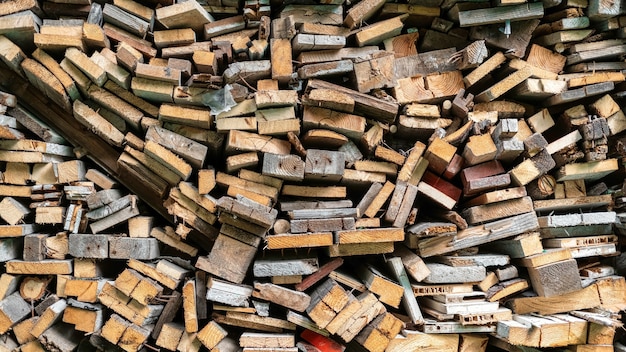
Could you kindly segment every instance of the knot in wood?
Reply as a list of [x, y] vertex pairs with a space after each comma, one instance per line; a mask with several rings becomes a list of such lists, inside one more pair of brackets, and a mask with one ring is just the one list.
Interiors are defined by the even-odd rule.
[[541, 193], [545, 195], [549, 195], [554, 193], [555, 185], [556, 187], [556, 181], [554, 177], [550, 175], [542, 175], [538, 180], [538, 187]]

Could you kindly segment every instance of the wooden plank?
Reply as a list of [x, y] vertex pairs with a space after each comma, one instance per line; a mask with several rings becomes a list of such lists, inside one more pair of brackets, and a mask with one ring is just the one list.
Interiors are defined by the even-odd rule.
[[542, 297], [516, 298], [511, 300], [511, 307], [514, 313], [519, 314], [537, 313], [542, 314], [553, 314], [566, 312], [574, 310], [586, 309], [600, 305], [600, 299], [597, 284], [593, 284], [580, 290], [564, 294], [551, 297]]
[[468, 10], [459, 12], [459, 21], [461, 27], [476, 26], [503, 22], [506, 20], [512, 20], [516, 21], [534, 19], [543, 17], [544, 13], [543, 8], [543, 4], [518, 4], [520, 5], [515, 5], [491, 8], [487, 9]]
[[402, 299], [403, 306], [409, 314], [411, 321], [415, 324], [419, 324], [423, 322], [423, 317], [419, 305], [418, 305], [407, 275], [404, 269], [404, 265], [401, 258], [396, 257], [388, 259], [388, 265], [392, 270], [393, 274], [403, 287], [404, 291]]
[[597, 180], [617, 170], [617, 159], [606, 159], [608, 160], [594, 161], [590, 162], [569, 164], [564, 166], [558, 170], [557, 177], [558, 182], [571, 180], [582, 179], [590, 181]]
[[531, 69], [529, 67], [525, 67], [508, 76], [508, 77], [500, 81], [493, 86], [479, 94], [474, 98], [478, 102], [486, 102], [494, 100], [502, 95], [528, 78], [532, 75]]
[[388, 229], [369, 229], [357, 230], [337, 231], [335, 235], [337, 239], [336, 243], [342, 244], [355, 243], [383, 242], [396, 241], [400, 241], [404, 240], [404, 233], [403, 229], [395, 229], [392, 228]]
[[481, 226], [471, 227], [458, 233], [454, 242], [448, 237], [440, 237], [424, 240], [419, 243], [420, 253], [423, 257], [446, 253], [457, 249], [468, 248], [472, 246], [482, 244], [496, 240], [517, 235], [526, 232], [536, 230], [539, 226], [535, 213], [527, 213], [496, 221]]
[[464, 209], [462, 214], [469, 224], [474, 224], [494, 220], [533, 211], [533, 206], [532, 199], [528, 196], [509, 200], [500, 201], [492, 204], [479, 205]]
[[394, 120], [398, 111], [398, 105], [372, 97], [369, 95], [357, 92], [347, 88], [320, 80], [316, 79], [310, 79], [307, 84], [307, 88], [330, 89], [349, 95], [355, 100], [355, 108], [354, 113], [363, 116], [371, 116], [384, 122], [390, 122]]
[[16, 260], [6, 262], [6, 267], [7, 273], [14, 274], [25, 274], [29, 275], [38, 274], [47, 274], [51, 275], [60, 274], [72, 274], [72, 260], [56, 260], [34, 261], [33, 262]]

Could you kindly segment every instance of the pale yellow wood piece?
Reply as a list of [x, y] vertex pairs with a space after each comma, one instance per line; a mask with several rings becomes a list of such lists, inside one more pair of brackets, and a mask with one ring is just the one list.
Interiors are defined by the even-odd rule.
[[338, 244], [348, 244], [365, 243], [399, 241], [404, 241], [404, 230], [395, 228], [386, 228], [384, 229], [369, 229], [349, 230], [337, 231], [335, 234]]
[[328, 254], [331, 257], [356, 256], [354, 255], [368, 255], [379, 254], [392, 253], [394, 250], [394, 242], [371, 242], [373, 243], [355, 244], [336, 244], [327, 248]]
[[198, 33], [202, 33], [204, 28], [204, 24], [209, 23], [214, 21], [213, 17], [197, 2], [192, 1], [190, 2], [184, 2], [158, 8], [155, 13], [156, 19], [158, 21], [164, 26], [171, 29], [176, 28], [185, 28], [189, 27]]
[[268, 249], [277, 249], [298, 248], [321, 247], [333, 245], [333, 234], [330, 232], [319, 232], [317, 233], [291, 234], [287, 233], [268, 236], [266, 238]]
[[196, 305], [196, 284], [195, 280], [190, 280], [185, 283], [182, 290], [184, 319], [185, 324], [184, 329], [187, 333], [193, 333], [198, 332], [199, 328], [197, 312]]
[[227, 331], [214, 321], [211, 321], [200, 330], [197, 335], [198, 340], [206, 347], [210, 349], [214, 348], [219, 342], [227, 336]]
[[532, 75], [532, 71], [530, 67], [525, 67], [508, 76], [491, 87], [483, 92], [479, 94], [475, 97], [475, 101], [480, 102], [488, 102], [496, 99], [507, 92], [520, 83]]
[[278, 80], [282, 84], [286, 84], [291, 78], [293, 72], [291, 40], [287, 39], [271, 39], [270, 44], [270, 52], [272, 72], [272, 79]]
[[92, 333], [100, 329], [104, 323], [103, 318], [103, 314], [102, 310], [97, 310], [83, 309], [71, 306], [67, 306], [65, 310], [63, 316], [63, 322], [69, 323], [74, 325], [75, 329], [87, 333]]
[[468, 166], [475, 165], [495, 159], [498, 149], [488, 133], [478, 136], [471, 136], [463, 151], [463, 157]]
[[375, 217], [378, 212], [382, 207], [395, 189], [395, 185], [389, 181], [386, 181], [381, 190], [363, 213], [366, 216], [371, 218]]
[[463, 78], [466, 87], [468, 88], [472, 86], [485, 77], [491, 72], [507, 60], [505, 56], [502, 52], [497, 52], [475, 69]]
[[146, 141], [144, 148], [144, 152], [149, 156], [155, 159], [160, 162], [174, 172], [184, 180], [187, 180], [190, 176], [192, 171], [192, 167], [186, 162], [175, 154], [168, 150], [162, 146], [152, 141]]
[[38, 338], [43, 332], [49, 328], [58, 321], [62, 319], [63, 312], [67, 306], [66, 300], [61, 299], [50, 306], [42, 313], [36, 323], [34, 324], [30, 333], [34, 336]]
[[184, 329], [182, 324], [174, 322], [170, 322], [164, 324], [155, 343], [156, 345], [164, 348], [173, 351], [177, 349], [184, 333]]
[[38, 275], [72, 274], [72, 260], [47, 260], [35, 262], [13, 260], [6, 263], [6, 271], [11, 274]]
[[68, 48], [65, 53], [65, 57], [69, 60], [86, 75], [97, 85], [101, 87], [106, 82], [107, 78], [106, 72], [100, 67], [88, 58], [84, 53], [79, 50], [75, 48]]
[[376, 12], [382, 8], [386, 1], [376, 0], [365, 0], [360, 2], [356, 5], [350, 8], [346, 15], [344, 22], [344, 25], [349, 28], [352, 29], [362, 26], [364, 22], [373, 16]]
[[189, 28], [183, 28], [181, 29], [166, 30], [156, 31], [153, 32], [155, 46], [160, 49], [171, 46], [179, 46], [191, 44], [196, 41], [196, 35], [194, 31]]
[[136, 270], [141, 273], [155, 280], [160, 283], [164, 286], [171, 289], [175, 289], [178, 285], [178, 280], [175, 279], [165, 274], [160, 271], [154, 266], [134, 259], [130, 259], [127, 264], [129, 268]]
[[287, 196], [292, 196], [314, 198], [345, 198], [346, 194], [346, 187], [340, 186], [331, 186], [323, 187], [307, 186], [285, 185], [282, 189], [281, 194]]
[[380, 21], [374, 24], [362, 28], [357, 32], [355, 36], [357, 44], [360, 47], [371, 45], [376, 45], [381, 43], [386, 39], [399, 35], [404, 25], [403, 20], [408, 17], [408, 14], [403, 15], [386, 20]]
[[109, 48], [111, 47], [109, 39], [105, 34], [103, 29], [98, 24], [92, 23], [84, 23], [83, 26], [82, 40], [87, 46], [101, 48]]
[[288, 141], [268, 136], [263, 136], [258, 134], [234, 130], [229, 132], [226, 143], [226, 152], [230, 154], [243, 151], [254, 151], [285, 155], [289, 154], [291, 149], [291, 145]]

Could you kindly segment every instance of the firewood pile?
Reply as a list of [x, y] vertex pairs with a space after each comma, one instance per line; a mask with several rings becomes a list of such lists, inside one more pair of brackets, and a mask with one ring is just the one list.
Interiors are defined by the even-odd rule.
[[89, 0], [0, 1], [0, 262], [0, 351], [242, 351], [247, 352], [346, 351], [530, 351], [556, 347], [560, 351], [625, 351], [621, 312], [626, 306], [626, 284], [621, 249], [625, 203], [626, 116], [622, 110], [626, 93], [626, 4], [599, 0], [487, 1], [427, 0], [399, 3], [376, 0], [311, 2], [254, 0], [120, 0], [93, 2]]

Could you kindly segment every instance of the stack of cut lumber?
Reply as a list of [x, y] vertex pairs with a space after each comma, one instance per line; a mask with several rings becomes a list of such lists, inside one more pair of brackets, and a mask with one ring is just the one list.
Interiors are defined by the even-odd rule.
[[378, 0], [306, 2], [161, 0], [65, 1], [14, 0], [0, 3], [0, 250], [0, 333], [8, 351], [72, 350], [273, 351], [485, 351], [489, 346], [509, 351], [558, 347], [570, 351], [625, 350], [620, 332], [626, 301], [622, 250], [626, 134], [625, 97], [626, 5], [598, 0], [484, 1], [430, 0], [405, 4]]

